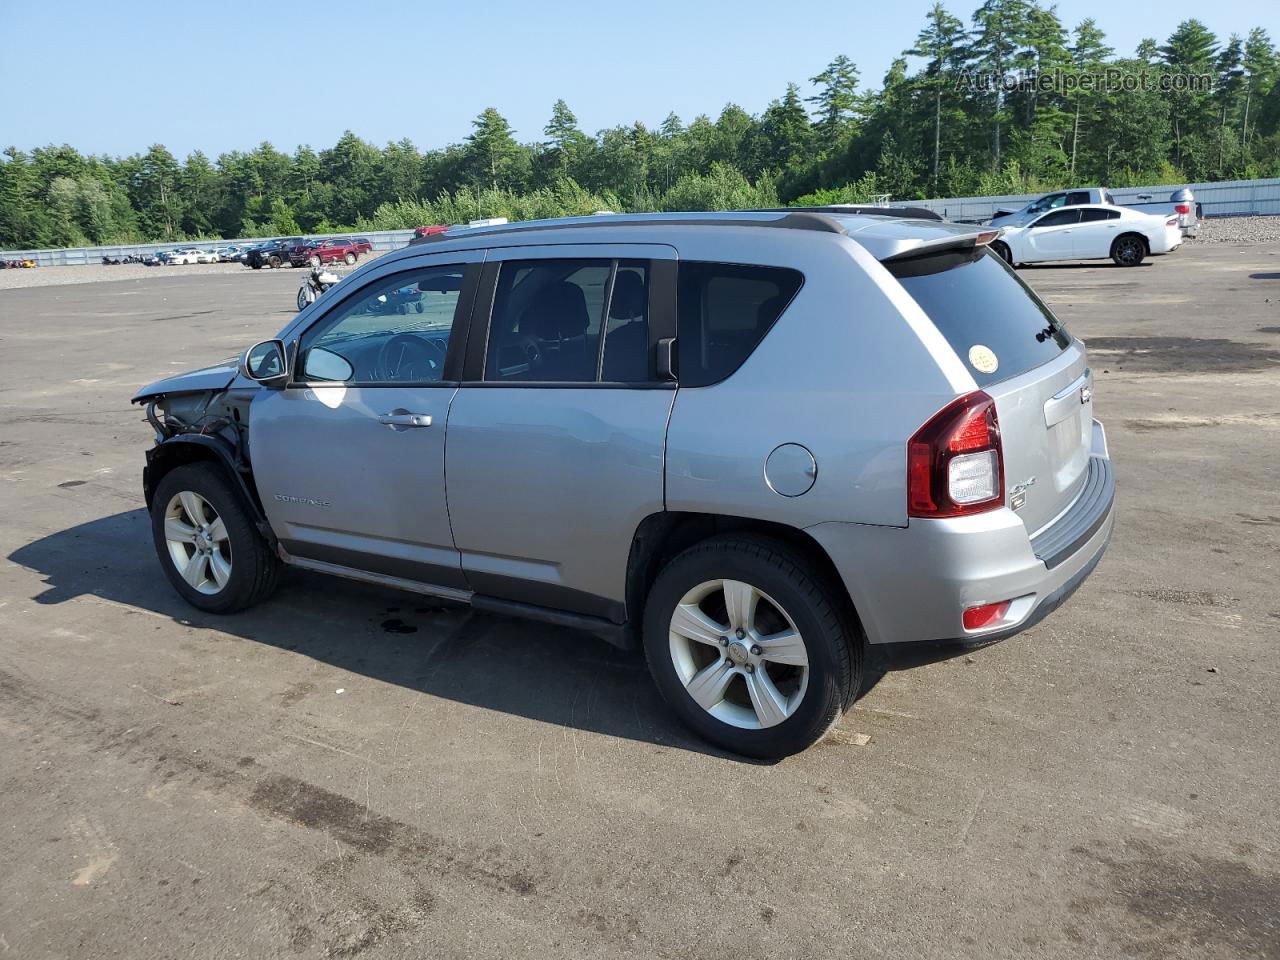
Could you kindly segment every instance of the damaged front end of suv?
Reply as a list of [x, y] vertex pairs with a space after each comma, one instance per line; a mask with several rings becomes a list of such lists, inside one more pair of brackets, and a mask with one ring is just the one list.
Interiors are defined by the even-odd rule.
[[155, 445], [147, 451], [143, 477], [144, 494], [149, 510], [162, 479], [178, 466], [208, 461], [221, 467], [234, 489], [241, 493], [254, 516], [255, 525], [272, 548], [275, 542], [253, 482], [249, 448], [249, 419], [251, 402], [259, 384], [243, 376], [236, 358], [221, 363], [154, 382], [137, 392], [131, 401], [145, 407], [147, 421], [155, 432]]

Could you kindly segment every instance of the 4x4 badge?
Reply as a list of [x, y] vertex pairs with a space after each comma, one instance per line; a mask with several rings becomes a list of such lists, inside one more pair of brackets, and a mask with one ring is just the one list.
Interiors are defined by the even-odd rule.
[[1020, 509], [1025, 505], [1026, 493], [1027, 489], [1036, 483], [1036, 477], [1033, 475], [1023, 482], [1015, 485], [1010, 489], [1010, 508], [1015, 511]]

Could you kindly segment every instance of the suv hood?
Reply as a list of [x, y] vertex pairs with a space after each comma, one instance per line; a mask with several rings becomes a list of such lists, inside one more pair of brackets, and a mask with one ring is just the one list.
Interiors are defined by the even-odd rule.
[[238, 374], [238, 359], [232, 358], [215, 365], [187, 372], [153, 382], [140, 390], [134, 395], [131, 402], [138, 403], [160, 395], [169, 395], [192, 392], [219, 391], [228, 387]]

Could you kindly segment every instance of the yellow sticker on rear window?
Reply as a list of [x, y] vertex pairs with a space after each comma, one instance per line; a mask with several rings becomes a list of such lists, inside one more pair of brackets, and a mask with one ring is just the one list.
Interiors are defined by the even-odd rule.
[[995, 353], [985, 345], [977, 344], [970, 347], [968, 354], [968, 359], [973, 368], [982, 373], [989, 374], [996, 372], [998, 368], [998, 359]]

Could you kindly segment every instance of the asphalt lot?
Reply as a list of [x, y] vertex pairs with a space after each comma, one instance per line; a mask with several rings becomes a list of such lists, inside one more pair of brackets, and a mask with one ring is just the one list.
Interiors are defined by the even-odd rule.
[[1238, 958], [1280, 956], [1280, 596], [1280, 244], [1195, 246], [1144, 266], [1072, 265], [1022, 271], [1089, 347], [1120, 488], [1113, 548], [1072, 602], [1032, 631], [988, 649], [880, 676], [825, 743], [778, 765], [753, 765], [708, 749], [673, 723], [638, 660], [576, 633], [426, 604], [423, 599], [295, 572], [270, 604], [228, 619], [211, 618], [183, 605], [162, 578], [150, 544], [139, 475], [151, 432], [127, 398], [146, 381], [228, 356], [285, 324], [302, 271], [145, 277], [139, 280], [0, 291], [0, 820], [0, 956], [51, 957], [461, 956]]

